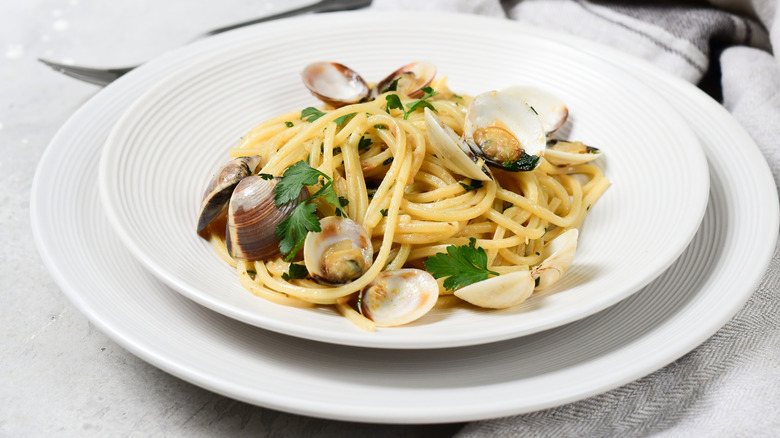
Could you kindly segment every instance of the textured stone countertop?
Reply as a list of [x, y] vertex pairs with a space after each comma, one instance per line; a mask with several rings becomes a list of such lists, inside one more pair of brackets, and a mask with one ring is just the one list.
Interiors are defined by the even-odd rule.
[[101, 90], [97, 87], [60, 75], [37, 61], [37, 57], [88, 65], [121, 65], [144, 61], [182, 44], [202, 31], [309, 3], [305, 1], [237, 0], [212, 1], [194, 0], [172, 0], [161, 2], [146, 0], [33, 0], [1, 2], [0, 7], [0, 133], [0, 181], [4, 188], [0, 197], [0, 282], [0, 388], [0, 435], [5, 436], [340, 436], [449, 436], [459, 425], [404, 426], [372, 425], [322, 420], [273, 411], [239, 402], [191, 385], [152, 366], [123, 349], [98, 330], [71, 304], [47, 271], [36, 250], [31, 230], [29, 200], [35, 168], [50, 140], [76, 110]]

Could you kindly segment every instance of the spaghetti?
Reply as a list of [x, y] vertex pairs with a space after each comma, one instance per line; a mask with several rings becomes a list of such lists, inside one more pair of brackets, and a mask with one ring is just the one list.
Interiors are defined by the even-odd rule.
[[[317, 119], [304, 120], [300, 111], [288, 112], [261, 123], [249, 131], [230, 153], [231, 157], [259, 156], [259, 173], [279, 177], [294, 164], [303, 161], [332, 180], [332, 187], [343, 205], [334, 206], [319, 198], [310, 199], [320, 219], [340, 212], [364, 228], [370, 239], [374, 260], [361, 276], [343, 284], [325, 284], [310, 277], [290, 278], [290, 268], [301, 256], [286, 262], [281, 254], [264, 260], [249, 261], [231, 257], [226, 247], [225, 222], [215, 221], [204, 231], [216, 252], [236, 269], [240, 283], [253, 294], [276, 303], [293, 306], [330, 305], [363, 329], [374, 330], [375, 322], [365, 316], [356, 303], [362, 291], [384, 272], [413, 268], [425, 270], [425, 260], [456, 246], [471, 245], [484, 251], [491, 275], [528, 271], [543, 262], [544, 250], [548, 243], [566, 231], [580, 226], [590, 208], [610, 184], [601, 170], [592, 164], [557, 165], [542, 157], [535, 170], [515, 172], [492, 168], [490, 180], [480, 181], [462, 176], [431, 150], [423, 110], [408, 109], [416, 100], [402, 94], [389, 92], [369, 101], [321, 111]], [[431, 82], [432, 95], [425, 100], [440, 119], [457, 133], [462, 135], [472, 97], [458, 95], [449, 90], [443, 77]], [[443, 287], [444, 278], [437, 279], [439, 302], [453, 302], [453, 290]], [[389, 94], [398, 95], [402, 106], [393, 106]], [[322, 181], [307, 188], [313, 194], [324, 185]]]

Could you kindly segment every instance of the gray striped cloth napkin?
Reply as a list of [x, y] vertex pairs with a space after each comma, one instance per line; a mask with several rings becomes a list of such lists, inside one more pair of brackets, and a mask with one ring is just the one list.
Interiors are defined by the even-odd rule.
[[[506, 18], [538, 26], [551, 27], [605, 44], [644, 58], [662, 68], [699, 86], [722, 103], [753, 137], [770, 165], [776, 184], [780, 181], [780, 66], [772, 53], [772, 46], [780, 47], [780, 20], [775, 20], [776, 0], [713, 0], [706, 2], [555, 0], [374, 0], [371, 8], [463, 12]], [[459, 433], [459, 437], [621, 437], [628, 436], [677, 437], [780, 437], [780, 255], [776, 249], [772, 262], [760, 285], [744, 308], [724, 327], [698, 348], [665, 368], [625, 386], [585, 400], [555, 408], [507, 418], [467, 424]]]

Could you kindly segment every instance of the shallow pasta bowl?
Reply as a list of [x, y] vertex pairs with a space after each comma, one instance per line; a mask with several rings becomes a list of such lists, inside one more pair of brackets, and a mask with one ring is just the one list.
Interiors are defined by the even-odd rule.
[[[438, 348], [480, 344], [526, 335], [581, 319], [630, 296], [663, 272], [684, 251], [701, 222], [707, 202], [709, 183], [706, 160], [694, 134], [670, 105], [642, 83], [607, 62], [539, 36], [517, 41], [499, 32], [489, 35], [466, 29], [442, 30], [441, 38], [399, 38], [392, 29], [375, 29], [359, 15], [343, 14], [337, 32], [325, 21], [308, 21], [306, 34], [282, 21], [251, 30], [243, 38], [231, 36], [227, 44], [197, 52], [168, 77], [154, 86], [130, 107], [110, 134], [100, 161], [99, 180], [101, 200], [114, 229], [136, 258], [158, 277], [185, 296], [213, 310], [249, 324], [295, 336], [332, 343], [376, 348]], [[418, 59], [433, 62], [454, 92], [472, 94], [513, 85], [533, 85], [553, 92], [567, 103], [571, 116], [566, 129], [569, 137], [600, 147], [604, 154], [600, 164], [613, 183], [591, 211], [581, 229], [578, 251], [571, 269], [555, 287], [514, 308], [498, 311], [471, 308], [437, 309], [411, 325], [365, 333], [328, 308], [304, 309], [285, 307], [255, 297], [240, 286], [236, 275], [195, 232], [197, 211], [204, 187], [215, 170], [228, 159], [228, 152], [252, 126], [279, 113], [319, 105], [300, 82], [300, 70], [313, 59], [341, 61], [370, 78], [380, 78], [397, 67]], [[490, 63], [474, 63], [473, 59], [491, 59]]]

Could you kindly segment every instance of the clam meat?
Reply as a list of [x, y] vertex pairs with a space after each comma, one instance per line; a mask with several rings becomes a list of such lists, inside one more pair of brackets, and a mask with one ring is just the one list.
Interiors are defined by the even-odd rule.
[[343, 284], [358, 278], [369, 269], [373, 261], [373, 248], [367, 230], [361, 225], [350, 219], [337, 216], [329, 216], [320, 220], [321, 232], [309, 232], [304, 242], [303, 252], [305, 265], [311, 276], [318, 281], [329, 284]]
[[383, 272], [360, 292], [359, 309], [362, 315], [375, 322], [377, 326], [384, 327], [398, 326], [409, 323], [418, 319], [430, 311], [438, 300], [439, 288], [438, 283], [430, 273], [418, 269], [407, 268]]
[[277, 207], [274, 200], [274, 189], [277, 183], [277, 178], [268, 179], [258, 176], [247, 176], [241, 180], [235, 188], [229, 202], [226, 232], [226, 242], [228, 251], [232, 257], [251, 261], [271, 258], [279, 253], [279, 240], [276, 235], [277, 226], [292, 214], [298, 204], [308, 197], [308, 190], [303, 188], [297, 202], [289, 202]]
[[546, 135], [539, 117], [523, 100], [513, 93], [491, 91], [477, 95], [468, 108], [464, 128], [463, 138], [475, 154], [484, 158], [487, 164], [512, 171], [524, 171], [533, 170], [539, 163], [539, 158], [545, 153]]

